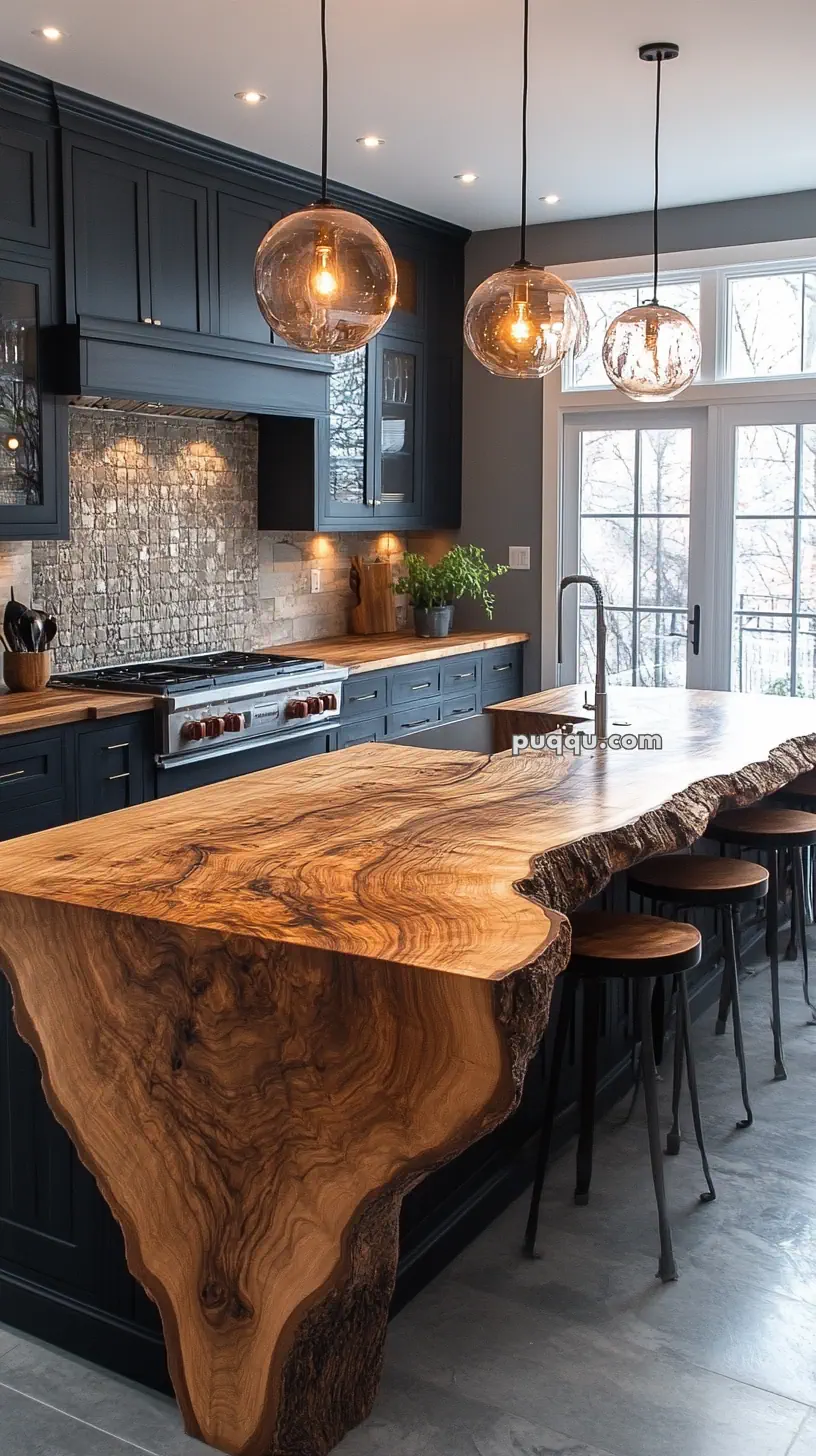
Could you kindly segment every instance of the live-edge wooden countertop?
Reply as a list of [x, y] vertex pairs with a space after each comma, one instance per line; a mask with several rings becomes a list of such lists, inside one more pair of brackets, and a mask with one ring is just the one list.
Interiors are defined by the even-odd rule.
[[[648, 856], [692, 843], [722, 807], [755, 801], [816, 764], [816, 703], [782, 698], [651, 691], [611, 701], [611, 717], [663, 735], [662, 750], [477, 755], [381, 744], [354, 747], [0, 844], [0, 965], [11, 983], [17, 1026], [37, 1055], [49, 1104], [74, 1141], [123, 1228], [129, 1265], [160, 1309], [171, 1375], [188, 1433], [234, 1456], [323, 1456], [370, 1411], [376, 1394], [397, 1260], [399, 1207], [406, 1190], [498, 1125], [517, 1104], [526, 1071], [545, 1029], [554, 979], [569, 960], [569, 928], [563, 912], [592, 896], [616, 872]], [[537, 732], [548, 704], [519, 702], [496, 718]]]
[[154, 705], [154, 697], [137, 694], [114, 694], [77, 688], [47, 687], [39, 691], [12, 693], [0, 688], [0, 736], [24, 732], [86, 720], [101, 720], [137, 712], [150, 711]]
[[391, 633], [368, 635], [349, 635], [284, 644], [268, 649], [284, 656], [312, 658], [324, 661], [331, 665], [345, 667], [353, 674], [404, 666], [424, 661], [492, 649], [526, 642], [530, 638], [528, 633], [481, 630], [453, 633], [445, 638], [421, 638], [412, 633]]

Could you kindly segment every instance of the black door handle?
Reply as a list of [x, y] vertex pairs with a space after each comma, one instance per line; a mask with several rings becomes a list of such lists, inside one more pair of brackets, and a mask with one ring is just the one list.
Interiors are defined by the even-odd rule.
[[695, 604], [692, 615], [689, 619], [689, 626], [691, 630], [690, 638], [693, 656], [699, 655], [700, 644], [701, 609], [699, 604]]

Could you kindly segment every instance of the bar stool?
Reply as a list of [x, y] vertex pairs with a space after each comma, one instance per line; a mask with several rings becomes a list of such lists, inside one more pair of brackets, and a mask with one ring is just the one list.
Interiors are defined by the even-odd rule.
[[785, 1080], [787, 1075], [784, 1063], [779, 985], [778, 915], [779, 891], [779, 853], [788, 852], [791, 856], [793, 871], [792, 915], [798, 919], [803, 953], [803, 989], [805, 1000], [813, 1016], [814, 1010], [809, 997], [807, 949], [805, 935], [803, 850], [816, 845], [816, 814], [768, 805], [757, 806], [725, 812], [711, 821], [704, 835], [723, 845], [755, 850], [768, 856], [769, 890], [767, 904], [767, 945], [770, 963], [775, 1080]]
[[[721, 912], [723, 931], [724, 967], [717, 1029], [724, 1032], [729, 1007], [733, 1007], [734, 1044], [739, 1068], [742, 1099], [746, 1116], [735, 1125], [741, 1130], [751, 1126], [753, 1118], [749, 1097], [739, 993], [739, 968], [737, 948], [739, 939], [738, 910], [741, 904], [763, 900], [767, 895], [769, 878], [766, 868], [747, 860], [691, 854], [677, 854], [657, 857], [642, 863], [628, 874], [628, 889], [652, 901], [652, 905], [665, 904], [673, 907], [714, 908]], [[677, 1035], [674, 1049], [673, 1124], [667, 1139], [666, 1153], [674, 1155], [680, 1148], [679, 1109], [683, 1060], [683, 1039]]]
[[[816, 811], [816, 770], [810, 770], [801, 774], [777, 793], [774, 798], [781, 804], [811, 812]], [[806, 892], [806, 919], [809, 910], [812, 919], [816, 912], [816, 856], [810, 848], [803, 852], [805, 860]]]
[[562, 997], [558, 1016], [532, 1196], [524, 1243], [524, 1253], [534, 1258], [540, 1201], [549, 1155], [560, 1074], [569, 1030], [574, 1017], [577, 988], [581, 983], [584, 993], [580, 1112], [575, 1203], [587, 1204], [591, 1179], [601, 997], [604, 981], [623, 977], [636, 985], [642, 1048], [641, 1056], [651, 1167], [657, 1205], [660, 1242], [659, 1276], [665, 1283], [677, 1278], [666, 1199], [661, 1145], [655, 1057], [651, 1021], [651, 1000], [656, 977], [668, 974], [679, 978], [680, 1031], [684, 1039], [693, 1121], [708, 1191], [700, 1196], [705, 1203], [716, 1196], [705, 1151], [692, 1046], [686, 974], [701, 962], [701, 935], [695, 926], [644, 915], [585, 912], [572, 917], [572, 956], [562, 978]]

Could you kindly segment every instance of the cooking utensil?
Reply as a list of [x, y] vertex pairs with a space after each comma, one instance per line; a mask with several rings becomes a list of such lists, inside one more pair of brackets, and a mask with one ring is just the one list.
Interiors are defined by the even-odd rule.
[[39, 650], [42, 652], [46, 651], [49, 645], [56, 635], [58, 628], [57, 619], [52, 615], [47, 615], [44, 617], [42, 637]]
[[19, 630], [20, 619], [26, 611], [25, 605], [17, 602], [14, 596], [13, 586], [10, 592], [10, 600], [5, 607], [3, 627], [4, 634], [12, 651], [21, 652], [28, 650]]

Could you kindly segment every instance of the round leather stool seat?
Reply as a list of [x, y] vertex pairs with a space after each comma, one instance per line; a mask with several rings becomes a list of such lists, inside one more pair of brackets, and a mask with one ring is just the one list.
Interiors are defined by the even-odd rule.
[[769, 873], [764, 867], [750, 861], [733, 858], [678, 854], [655, 857], [642, 863], [629, 873], [628, 882], [630, 890], [659, 902], [711, 907], [755, 901], [765, 897], [768, 891]]
[[572, 915], [572, 952], [568, 971], [583, 976], [606, 976], [649, 977], [682, 973], [695, 968], [701, 961], [701, 934], [695, 926], [648, 915], [590, 912]]
[[705, 834], [705, 838], [712, 838], [721, 843], [766, 849], [777, 849], [803, 847], [816, 844], [816, 815], [806, 811], [772, 806], [756, 806], [725, 812], [710, 822]]

